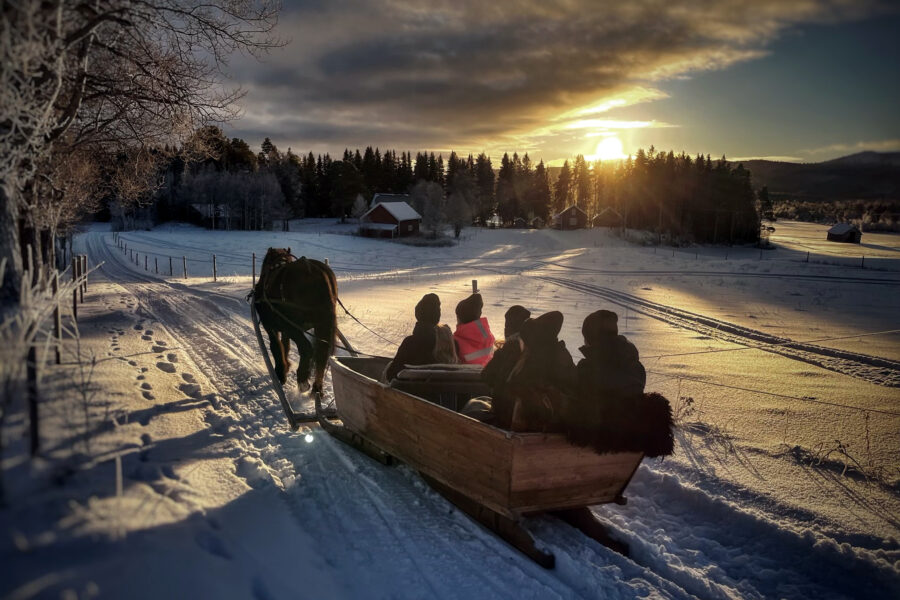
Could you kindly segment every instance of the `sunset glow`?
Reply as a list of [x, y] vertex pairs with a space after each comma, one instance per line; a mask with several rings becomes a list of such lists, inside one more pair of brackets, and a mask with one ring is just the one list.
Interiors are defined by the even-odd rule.
[[595, 154], [586, 156], [586, 160], [617, 160], [626, 158], [627, 156], [624, 152], [623, 144], [619, 138], [615, 136], [605, 138], [597, 144]]

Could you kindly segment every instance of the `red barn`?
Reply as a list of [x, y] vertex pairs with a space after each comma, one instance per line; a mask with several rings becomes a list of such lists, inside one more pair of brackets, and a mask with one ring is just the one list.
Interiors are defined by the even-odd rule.
[[418, 233], [422, 217], [406, 202], [401, 201], [393, 202], [379, 201], [360, 218], [360, 235], [372, 237], [395, 237], [412, 235]]

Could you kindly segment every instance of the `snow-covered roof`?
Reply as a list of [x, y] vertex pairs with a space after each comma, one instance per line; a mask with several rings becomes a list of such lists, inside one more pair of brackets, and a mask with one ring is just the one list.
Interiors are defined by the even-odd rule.
[[366, 212], [361, 218], [364, 219], [379, 205], [383, 206], [398, 222], [409, 220], [421, 220], [422, 218], [407, 202], [379, 202]]
[[384, 231], [391, 231], [396, 229], [397, 225], [392, 224], [380, 223], [373, 223], [367, 222], [360, 225], [361, 229], [377, 230]]
[[614, 208], [612, 207], [604, 207], [598, 214], [594, 216], [595, 219], [606, 214], [607, 212], [611, 212], [621, 218], [622, 217], [621, 213]]
[[857, 231], [858, 229], [855, 225], [847, 223], [839, 223], [830, 228], [828, 232], [829, 234], [842, 235], [848, 233], [852, 231]]
[[579, 208], [578, 206], [574, 205], [570, 205], [555, 215], [554, 214], [554, 218], [558, 217], [573, 208], [586, 215], [585, 211]]
[[377, 193], [373, 195], [372, 206], [374, 206], [379, 203], [388, 202], [409, 202], [410, 198], [410, 194], [382, 193]]

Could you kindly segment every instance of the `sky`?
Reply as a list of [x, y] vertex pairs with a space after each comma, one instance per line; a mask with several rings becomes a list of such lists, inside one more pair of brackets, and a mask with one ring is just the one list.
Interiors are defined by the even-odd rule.
[[591, 159], [624, 157], [641, 147], [743, 159], [764, 157], [811, 163], [865, 150], [900, 151], [900, 2], [880, 0], [721, 0], [717, 1], [637, 0], [626, 2], [564, 0], [487, 2], [480, 0], [413, 2], [406, 0], [285, 0], [277, 34], [285, 44], [260, 60], [240, 55], [228, 65], [229, 81], [245, 90], [243, 117], [225, 126], [227, 135], [244, 138], [255, 148], [267, 136], [281, 149], [338, 155], [346, 148], [376, 146], [398, 150], [500, 154], [515, 151], [554, 164], [580, 153]]

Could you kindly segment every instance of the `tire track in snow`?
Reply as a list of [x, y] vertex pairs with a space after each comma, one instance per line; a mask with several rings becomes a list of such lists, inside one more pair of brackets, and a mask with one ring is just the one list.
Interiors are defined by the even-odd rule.
[[651, 301], [623, 292], [597, 285], [559, 277], [537, 276], [541, 280], [600, 298], [674, 326], [695, 331], [720, 340], [752, 347], [767, 343], [759, 349], [857, 378], [886, 387], [900, 387], [900, 362], [888, 359], [796, 341]]

